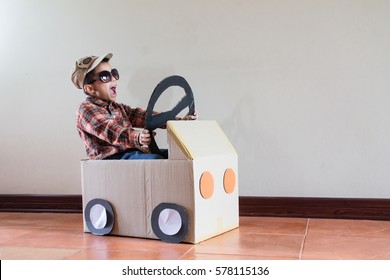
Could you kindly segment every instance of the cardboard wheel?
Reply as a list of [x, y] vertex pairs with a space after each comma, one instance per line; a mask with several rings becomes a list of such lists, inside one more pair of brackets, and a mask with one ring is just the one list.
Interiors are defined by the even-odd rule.
[[84, 216], [88, 230], [95, 235], [104, 235], [108, 234], [112, 231], [114, 223], [114, 213], [112, 208], [109, 202], [105, 200], [101, 199], [91, 199], [87, 204], [84, 211]]
[[[194, 114], [195, 110], [195, 106], [193, 93], [191, 88], [187, 81], [181, 76], [174, 75], [166, 78], [159, 83], [154, 90], [151, 96], [148, 104], [146, 116], [145, 121], [145, 128], [149, 130], [150, 132], [160, 127], [170, 120], [175, 120], [176, 116], [184, 109], [187, 107], [189, 108], [189, 114]], [[182, 88], [185, 92], [185, 96], [181, 99], [175, 107], [169, 111], [158, 113], [160, 114], [153, 114], [153, 110], [156, 103], [159, 98], [163, 92], [171, 86], [178, 86]], [[152, 153], [161, 155], [161, 152], [157, 144], [152, 137], [152, 141], [149, 146]]]
[[172, 243], [178, 243], [183, 241], [187, 237], [189, 230], [190, 223], [188, 214], [185, 208], [179, 205], [171, 203], [162, 203], [153, 209], [151, 219], [151, 223], [153, 231], [158, 238], [165, 242]]

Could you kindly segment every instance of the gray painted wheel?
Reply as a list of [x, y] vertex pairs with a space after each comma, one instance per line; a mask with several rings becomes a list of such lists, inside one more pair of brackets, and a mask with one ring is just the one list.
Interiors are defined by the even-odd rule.
[[155, 233], [155, 235], [163, 241], [171, 243], [178, 243], [183, 241], [187, 236], [189, 232], [190, 223], [188, 214], [185, 208], [179, 205], [171, 203], [161, 203], [153, 210], [151, 220], [153, 232]]
[[88, 230], [95, 235], [104, 235], [108, 234], [112, 231], [114, 223], [114, 213], [112, 208], [109, 202], [105, 200], [101, 199], [91, 199], [87, 204], [84, 211], [84, 216]]

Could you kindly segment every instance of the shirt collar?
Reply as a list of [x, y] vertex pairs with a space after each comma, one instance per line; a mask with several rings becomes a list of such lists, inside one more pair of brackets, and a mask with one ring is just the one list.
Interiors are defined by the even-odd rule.
[[89, 95], [86, 97], [86, 101], [93, 103], [99, 106], [106, 107], [110, 105], [112, 103], [98, 98], [94, 96]]

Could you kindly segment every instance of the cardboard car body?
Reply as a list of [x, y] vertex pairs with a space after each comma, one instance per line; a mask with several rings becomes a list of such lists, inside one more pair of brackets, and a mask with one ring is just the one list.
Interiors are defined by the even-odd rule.
[[[87, 203], [97, 199], [108, 202], [111, 207], [111, 220], [106, 218], [105, 223], [101, 228], [106, 229], [111, 221], [110, 229], [103, 234], [158, 239], [169, 242], [178, 242], [197, 243], [233, 229], [239, 227], [238, 184], [238, 157], [234, 148], [216, 121], [168, 121], [167, 126], [167, 131], [169, 158], [165, 160], [85, 160], [81, 162], [82, 172], [82, 186], [84, 217], [84, 231], [96, 233], [94, 225], [89, 222], [90, 208]], [[179, 227], [170, 229], [169, 220], [181, 223]], [[162, 216], [163, 208], [173, 209], [173, 212], [166, 212], [165, 225]]]

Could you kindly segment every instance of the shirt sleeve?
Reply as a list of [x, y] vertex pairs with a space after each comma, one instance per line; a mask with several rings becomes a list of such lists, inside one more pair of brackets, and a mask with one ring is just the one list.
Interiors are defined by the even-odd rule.
[[[112, 145], [127, 148], [140, 148], [138, 137], [140, 132], [136, 130], [131, 126], [123, 126], [121, 122], [114, 118], [111, 118], [109, 114], [103, 108], [87, 104], [79, 108], [78, 121], [78, 125], [80, 129], [89, 134], [92, 135], [100, 140], [108, 143]], [[140, 113], [134, 112], [135, 117], [135, 121], [138, 125], [142, 118]]]
[[141, 108], [131, 108], [130, 106], [123, 104], [121, 104], [126, 112], [133, 126], [139, 128], [143, 128], [145, 127], [145, 123], [146, 115], [147, 111]]
[[[123, 104], [122, 105], [124, 108], [129, 117], [129, 118], [132, 123], [134, 127], [140, 128], [144, 128], [146, 119], [147, 110], [140, 108], [131, 108], [130, 106]], [[166, 124], [163, 124], [160, 128], [162, 129], [166, 129]], [[153, 110], [153, 115], [156, 114], [158, 114], [160, 112], [154, 111]]]

